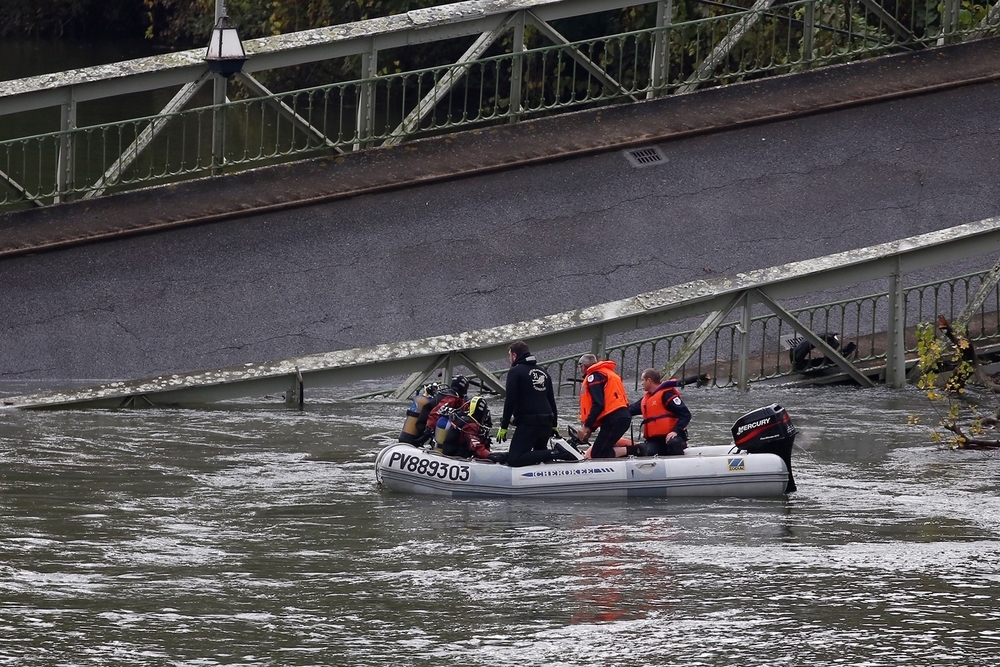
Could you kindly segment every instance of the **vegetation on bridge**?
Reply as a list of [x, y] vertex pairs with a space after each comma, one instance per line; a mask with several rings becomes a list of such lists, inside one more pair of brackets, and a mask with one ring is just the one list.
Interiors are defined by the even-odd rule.
[[[918, 326], [918, 356], [922, 374], [917, 387], [924, 390], [939, 419], [937, 426], [931, 433], [932, 440], [953, 449], [1000, 449], [1000, 437], [996, 434], [1000, 425], [1000, 409], [994, 407], [994, 414], [984, 414], [984, 403], [995, 404], [1000, 385], [983, 371], [974, 346], [968, 335], [964, 325], [950, 323], [940, 315], [937, 324], [924, 323]], [[913, 415], [910, 422], [916, 425], [920, 421]]]

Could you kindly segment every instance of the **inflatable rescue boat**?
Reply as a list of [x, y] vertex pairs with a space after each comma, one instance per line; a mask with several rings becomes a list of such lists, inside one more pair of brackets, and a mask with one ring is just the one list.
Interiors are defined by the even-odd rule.
[[[512, 467], [486, 460], [449, 457], [405, 443], [390, 444], [378, 454], [375, 465], [377, 482], [383, 487], [398, 492], [449, 496], [458, 498], [535, 496], [560, 497], [773, 497], [796, 491], [791, 469], [791, 451], [796, 432], [786, 411], [779, 405], [774, 404], [745, 414], [732, 426], [733, 444], [687, 448], [684, 455], [664, 457], [641, 457], [551, 462], [526, 467]], [[564, 449], [573, 446], [563, 439], [558, 445]]]

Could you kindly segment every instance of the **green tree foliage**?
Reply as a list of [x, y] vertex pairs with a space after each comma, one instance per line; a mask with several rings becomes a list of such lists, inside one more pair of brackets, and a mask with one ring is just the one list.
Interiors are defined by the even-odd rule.
[[[226, 0], [227, 13], [239, 27], [243, 38], [255, 38], [298, 31], [402, 13], [418, 8], [447, 4], [447, 0]], [[206, 41], [211, 30], [214, 17], [215, 0], [142, 0], [148, 15], [147, 37], [171, 44], [201, 44]]]
[[[449, 0], [226, 0], [227, 13], [237, 26], [243, 39], [251, 39], [340, 24], [402, 13], [419, 8], [447, 4]], [[207, 43], [214, 19], [215, 0], [141, 0], [147, 13], [146, 37], [173, 47], [196, 47]], [[359, 77], [358, 59], [348, 58], [336, 63], [315, 63], [259, 75], [266, 84], [276, 90], [287, 90], [307, 86], [316, 82]], [[448, 47], [433, 44], [420, 49], [408, 49], [405, 64], [400, 60], [403, 56], [391, 53], [379, 54], [383, 72], [394, 67], [418, 68], [426, 65], [426, 57]]]
[[132, 35], [137, 37], [141, 35], [145, 24], [145, 16], [142, 0], [0, 0], [0, 36], [85, 37], [93, 38], [114, 35]]
[[[901, 40], [919, 39], [934, 45], [941, 30], [939, 0], [887, 0], [882, 6], [904, 26], [895, 30], [859, 0], [818, 0], [815, 15], [816, 34], [811, 50], [807, 52], [803, 5], [777, 3], [758, 18], [740, 40], [715, 58], [710, 72], [699, 72], [707, 86], [730, 83], [857, 58], [859, 53], [891, 53]], [[674, 0], [670, 32], [661, 36], [669, 51], [655, 82], [650, 80], [654, 35], [651, 31], [616, 37], [606, 36], [653, 28], [658, 6], [650, 3], [555, 21], [552, 26], [571, 42], [590, 40], [579, 47], [583, 57], [600, 66], [626, 90], [646, 90], [654, 83], [663, 94], [686, 82], [742, 17], [741, 10], [751, 7], [755, 0], [730, 0], [724, 3]], [[0, 29], [12, 34], [98, 36], [117, 33], [127, 37], [143, 36], [169, 49], [204, 47], [212, 29], [216, 0], [0, 0]], [[386, 16], [444, 4], [449, 0], [227, 0], [227, 11], [245, 40]], [[618, 86], [589, 75], [568, 51], [554, 52], [543, 34], [529, 25], [525, 31], [525, 47], [539, 50], [520, 59], [524, 69], [522, 99], [535, 109], [566, 104], [606, 103], [620, 93]], [[272, 91], [282, 92], [361, 78], [360, 59], [354, 56], [255, 74]], [[378, 52], [378, 75], [448, 67], [471, 45], [472, 36]], [[480, 100], [485, 118], [506, 109], [513, 59], [483, 66], [478, 75], [484, 95]], [[404, 87], [409, 99], [432, 86], [443, 71], [438, 69], [384, 84]], [[984, 15], [986, 4], [962, 1], [961, 26], [976, 22]], [[512, 32], [508, 32], [483, 55], [487, 58], [512, 52]]]
[[[115, 35], [126, 37], [148, 37], [169, 46], [185, 47], [205, 42], [211, 30], [215, 12], [215, 0], [0, 0], [0, 35], [94, 38]], [[418, 8], [447, 4], [448, 0], [226, 0], [227, 14], [236, 21], [245, 37], [254, 38], [402, 13]]]

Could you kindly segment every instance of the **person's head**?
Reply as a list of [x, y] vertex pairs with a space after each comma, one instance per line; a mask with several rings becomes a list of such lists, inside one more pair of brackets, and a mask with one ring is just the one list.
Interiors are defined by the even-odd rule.
[[579, 366], [582, 374], [586, 374], [590, 367], [597, 363], [597, 359], [595, 355], [587, 353], [581, 356], [579, 360]]
[[523, 341], [518, 340], [512, 343], [509, 347], [509, 359], [511, 364], [513, 364], [519, 356], [530, 354], [528, 345]]
[[643, 389], [647, 392], [649, 392], [656, 388], [661, 383], [662, 377], [661, 372], [654, 368], [648, 368], [641, 373], [641, 384]]
[[488, 431], [492, 426], [491, 414], [485, 397], [481, 396], [474, 396], [471, 400], [468, 406], [468, 413], [477, 423], [482, 431]]
[[469, 381], [464, 375], [457, 375], [452, 378], [449, 386], [456, 391], [461, 396], [465, 396], [469, 387]]

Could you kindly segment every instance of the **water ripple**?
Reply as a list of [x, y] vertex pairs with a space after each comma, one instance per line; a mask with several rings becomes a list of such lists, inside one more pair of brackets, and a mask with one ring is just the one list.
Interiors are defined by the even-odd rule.
[[1000, 656], [1000, 566], [998, 460], [993, 454], [942, 451], [906, 422], [909, 414], [927, 409], [916, 393], [833, 389], [821, 391], [689, 392], [700, 442], [724, 442], [734, 416], [775, 399], [788, 407], [801, 431], [795, 471], [801, 491], [788, 500], [721, 500], [466, 501], [382, 493], [373, 482], [372, 461], [383, 442], [398, 432], [403, 406], [385, 401], [312, 403], [304, 412], [236, 404], [209, 409], [5, 414], [0, 426], [0, 635], [0, 665], [482, 665], [751, 665], [993, 665]]

